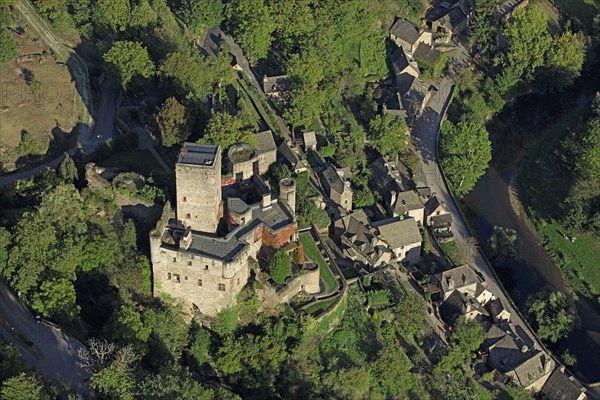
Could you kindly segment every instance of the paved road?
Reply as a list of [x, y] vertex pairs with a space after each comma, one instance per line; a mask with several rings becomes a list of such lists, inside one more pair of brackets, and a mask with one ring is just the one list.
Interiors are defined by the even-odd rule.
[[[436, 194], [440, 200], [446, 203], [454, 219], [452, 227], [455, 239], [466, 243], [473, 238], [442, 176], [438, 162], [437, 147], [437, 141], [441, 122], [450, 98], [453, 83], [444, 77], [438, 88], [438, 92], [429, 102], [425, 110], [415, 123], [412, 130], [413, 142], [421, 156], [421, 161], [424, 173], [432, 192]], [[496, 297], [500, 298], [511, 314], [511, 319], [517, 326], [516, 330], [525, 342], [537, 348], [541, 348], [533, 339], [534, 337], [521, 318], [520, 315], [498, 283], [490, 265], [486, 261], [479, 248], [476, 246], [471, 248], [475, 262], [473, 267], [482, 273], [489, 289]]]
[[66, 335], [57, 328], [45, 323], [36, 323], [35, 319], [4, 281], [0, 279], [0, 340], [14, 343], [20, 350], [26, 363], [45, 376], [52, 379], [56, 379], [72, 386], [74, 390], [84, 394], [86, 386], [85, 381], [88, 376], [87, 372], [77, 364], [77, 350], [82, 346], [80, 342]]

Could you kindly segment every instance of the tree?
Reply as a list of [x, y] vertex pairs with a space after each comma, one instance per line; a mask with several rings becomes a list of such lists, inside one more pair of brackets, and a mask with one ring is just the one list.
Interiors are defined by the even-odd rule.
[[182, 96], [186, 96], [190, 92], [195, 98], [203, 98], [211, 92], [212, 85], [216, 80], [209, 63], [197, 53], [174, 52], [168, 55], [161, 65], [160, 70], [161, 77], [175, 81]]
[[269, 272], [272, 279], [278, 284], [282, 284], [285, 280], [291, 273], [291, 262], [290, 258], [288, 254], [280, 250], [275, 253], [272, 258], [269, 265]]
[[99, 23], [106, 24], [115, 31], [124, 31], [128, 25], [131, 8], [129, 0], [98, 0], [96, 4], [96, 19]]
[[65, 158], [62, 162], [59, 167], [59, 173], [62, 179], [67, 183], [72, 183], [78, 179], [78, 171], [74, 161], [67, 153]]
[[15, 345], [11, 343], [0, 343], [0, 382], [4, 381], [9, 378], [20, 374], [21, 373], [26, 371], [27, 367], [19, 351]]
[[243, 120], [226, 112], [216, 112], [211, 117], [206, 128], [203, 137], [198, 141], [201, 143], [208, 143], [220, 146], [225, 153], [232, 145], [240, 143], [246, 143], [254, 146], [258, 146], [254, 133], [247, 129]]
[[4, 64], [8, 62], [13, 60], [16, 56], [16, 51], [17, 47], [15, 41], [14, 41], [10, 32], [2, 27], [0, 27], [0, 64]]
[[357, 367], [342, 369], [328, 373], [323, 376], [323, 385], [328, 394], [329, 398], [343, 399], [347, 400], [362, 399], [368, 399], [371, 379], [368, 369], [364, 367]]
[[219, 25], [222, 20], [223, 4], [221, 0], [182, 0], [178, 11], [190, 31], [195, 35], [200, 35], [204, 29]]
[[9, 378], [2, 383], [2, 387], [0, 391], [0, 398], [7, 400], [50, 400], [51, 397], [49, 396], [44, 387], [43, 382], [36, 376], [28, 375], [22, 373], [17, 376]]
[[563, 363], [568, 366], [574, 366], [577, 362], [577, 358], [569, 352], [568, 348], [567, 350], [566, 350], [562, 353], [560, 357]]
[[470, 32], [469, 37], [469, 46], [472, 53], [482, 52], [484, 56], [488, 56], [495, 46], [498, 27], [498, 20], [495, 0], [476, 0], [475, 5], [475, 15], [472, 22], [469, 27]]
[[252, 61], [258, 61], [266, 57], [271, 45], [272, 37], [271, 35], [275, 28], [275, 22], [271, 15], [269, 7], [264, 0], [233, 0], [226, 5], [226, 15], [229, 28], [240, 45]]
[[474, 356], [474, 352], [480, 347], [484, 340], [485, 334], [480, 324], [475, 320], [468, 321], [464, 318], [460, 318], [450, 338], [450, 343], [448, 349], [439, 362], [435, 367], [437, 371], [446, 373], [451, 371], [455, 367], [467, 364]]
[[355, 193], [353, 197], [353, 204], [354, 208], [363, 208], [372, 206], [375, 202], [375, 198], [373, 192], [367, 188], [364, 188]]
[[68, 279], [60, 278], [42, 282], [40, 286], [33, 295], [32, 304], [32, 308], [44, 316], [53, 318], [60, 322], [67, 323], [73, 320], [79, 312], [80, 308], [77, 304], [76, 299], [75, 289], [72, 282]]
[[581, 35], [567, 31], [562, 34], [553, 38], [552, 43], [546, 54], [546, 62], [544, 68], [546, 72], [545, 81], [552, 87], [558, 90], [561, 90], [571, 85], [580, 74], [585, 57], [585, 42]]
[[403, 118], [387, 114], [382, 115], [378, 115], [370, 121], [370, 129], [368, 138], [374, 143], [382, 154], [388, 156], [395, 158], [399, 155], [406, 152], [409, 138], [408, 135], [408, 128]]
[[505, 257], [516, 257], [517, 253], [517, 235], [515, 230], [506, 227], [494, 226], [493, 229], [492, 235], [489, 240], [489, 246], [493, 254], [495, 259], [501, 259]]
[[441, 163], [445, 174], [448, 178], [455, 193], [461, 198], [472, 190], [478, 180], [485, 172], [491, 159], [491, 143], [486, 129], [480, 122], [464, 118], [457, 124], [447, 121], [442, 125], [440, 146], [442, 157]]
[[211, 342], [209, 335], [204, 328], [193, 322], [190, 331], [190, 342], [191, 344], [188, 351], [189, 353], [197, 363], [198, 365], [202, 365], [206, 362], [209, 349]]
[[11, 244], [11, 237], [10, 232], [3, 227], [0, 227], [0, 274], [5, 275], [6, 270], [7, 266], [7, 262], [9, 257], [9, 247]]
[[512, 70], [515, 76], [524, 76], [528, 79], [532, 78], [536, 69], [544, 64], [546, 53], [550, 47], [552, 40], [547, 30], [547, 25], [546, 16], [541, 8], [531, 7], [527, 7], [516, 10], [513, 14], [512, 18], [503, 32], [509, 43], [509, 49], [504, 62], [504, 69]]
[[158, 125], [161, 135], [161, 139], [164, 146], [169, 147], [179, 143], [187, 138], [190, 134], [189, 128], [187, 120], [185, 107], [174, 98], [173, 97], [169, 97], [162, 106], [161, 110], [155, 115], [155, 119]]
[[109, 64], [120, 79], [121, 84], [125, 89], [131, 80], [137, 76], [144, 78], [150, 78], [154, 73], [154, 65], [150, 58], [147, 50], [140, 42], [124, 41], [116, 41], [109, 51], [103, 55], [104, 61]]
[[567, 296], [560, 292], [543, 291], [529, 297], [526, 304], [527, 315], [532, 325], [541, 339], [554, 342], [566, 337], [569, 333], [576, 325], [578, 316], [574, 304]]
[[144, 28], [155, 22], [157, 20], [158, 16], [156, 12], [149, 3], [148, 0], [137, 0], [139, 2], [132, 7], [129, 22], [130, 27], [137, 27]]

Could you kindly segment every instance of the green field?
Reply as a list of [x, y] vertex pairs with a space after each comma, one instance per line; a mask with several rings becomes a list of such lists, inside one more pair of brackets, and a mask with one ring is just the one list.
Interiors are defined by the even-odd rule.
[[328, 265], [323, 258], [317, 246], [309, 232], [304, 232], [299, 235], [304, 249], [305, 256], [314, 261], [320, 266], [320, 277], [326, 287], [326, 293], [330, 293], [337, 289], [338, 286], [337, 281], [333, 275]]
[[322, 313], [337, 300], [337, 295], [336, 297], [329, 299], [313, 303], [304, 309], [306, 313], [311, 315], [316, 316]]
[[600, 242], [597, 237], [591, 234], [578, 235], [573, 242], [565, 238], [565, 228], [560, 225], [561, 212], [560, 205], [568, 193], [570, 175], [556, 158], [560, 153], [560, 143], [570, 131], [581, 127], [581, 113], [570, 113], [545, 133], [544, 139], [534, 146], [523, 160], [518, 178], [519, 192], [530, 219], [543, 241], [545, 248], [553, 260], [556, 266], [561, 269], [568, 283], [582, 295], [591, 299], [600, 294], [600, 275], [598, 268], [598, 260], [600, 260]]
[[150, 176], [150, 174], [153, 170], [161, 168], [157, 161], [149, 151], [133, 149], [118, 152], [99, 162], [98, 165], [102, 167], [119, 167], [131, 169], [133, 171], [145, 176]]

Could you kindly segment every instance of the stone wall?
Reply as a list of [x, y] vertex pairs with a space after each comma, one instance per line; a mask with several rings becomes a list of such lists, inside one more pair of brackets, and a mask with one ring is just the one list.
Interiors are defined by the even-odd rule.
[[176, 178], [177, 214], [178, 220], [182, 221], [185, 226], [191, 228], [195, 231], [210, 232], [212, 233], [216, 231], [220, 216], [221, 198], [221, 156], [219, 152], [212, 166], [201, 166], [185, 164], [176, 164]]

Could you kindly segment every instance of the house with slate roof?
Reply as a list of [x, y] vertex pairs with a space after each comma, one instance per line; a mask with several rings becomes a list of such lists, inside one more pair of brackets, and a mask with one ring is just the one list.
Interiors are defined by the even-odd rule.
[[352, 204], [353, 192], [349, 181], [344, 177], [344, 173], [339, 171], [334, 166], [330, 165], [323, 171], [321, 181], [327, 195], [334, 203], [348, 211], [352, 210]]
[[396, 257], [398, 261], [410, 265], [416, 265], [420, 260], [422, 238], [415, 218], [408, 218], [402, 219], [397, 217], [381, 221], [372, 224], [377, 230], [380, 236], [388, 245]]

